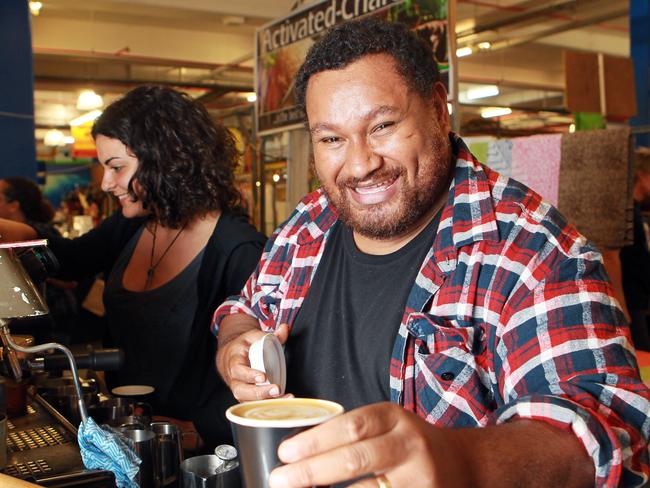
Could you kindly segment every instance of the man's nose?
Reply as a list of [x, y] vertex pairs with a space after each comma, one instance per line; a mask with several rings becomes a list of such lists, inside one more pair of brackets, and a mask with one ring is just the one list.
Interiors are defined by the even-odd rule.
[[348, 146], [348, 151], [346, 159], [346, 164], [349, 174], [356, 178], [362, 179], [376, 170], [382, 165], [382, 160], [381, 156], [377, 154], [364, 138], [356, 141], [352, 141]]

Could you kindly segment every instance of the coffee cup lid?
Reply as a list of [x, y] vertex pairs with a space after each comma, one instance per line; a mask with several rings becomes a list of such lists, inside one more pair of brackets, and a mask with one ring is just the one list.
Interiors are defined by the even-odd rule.
[[251, 345], [249, 352], [249, 359], [252, 368], [264, 372], [268, 380], [262, 384], [274, 384], [278, 386], [280, 390], [280, 394], [284, 394], [286, 383], [286, 366], [283, 348], [278, 338], [273, 333], [269, 333]]

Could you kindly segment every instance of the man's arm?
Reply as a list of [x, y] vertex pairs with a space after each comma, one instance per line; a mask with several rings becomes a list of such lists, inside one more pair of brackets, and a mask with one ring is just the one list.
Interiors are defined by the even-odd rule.
[[[256, 400], [280, 396], [279, 386], [274, 384], [258, 386], [256, 385], [266, 381], [265, 373], [252, 369], [248, 358], [248, 352], [252, 344], [266, 334], [261, 329], [257, 320], [249, 315], [241, 313], [225, 317], [221, 322], [218, 334], [218, 347], [216, 359], [217, 369], [237, 400], [242, 401]], [[290, 328], [284, 323], [274, 333], [282, 343], [286, 342]]]
[[[367, 475], [383, 474], [394, 488], [422, 487], [511, 486], [543, 487], [560, 486], [569, 488], [594, 486], [594, 468], [590, 459], [573, 433], [560, 430], [543, 422], [521, 420], [485, 428], [446, 429], [433, 426], [424, 420], [394, 404], [382, 403], [359, 408], [300, 434], [282, 443], [279, 449], [279, 457], [286, 465], [274, 470], [270, 478], [270, 486], [292, 488], [326, 485]], [[357, 487], [377, 487], [377, 480], [371, 479], [353, 485]]]

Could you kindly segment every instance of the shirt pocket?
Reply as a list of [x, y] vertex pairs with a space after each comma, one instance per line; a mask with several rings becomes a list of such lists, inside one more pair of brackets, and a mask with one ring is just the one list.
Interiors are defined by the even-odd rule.
[[414, 367], [415, 393], [418, 399], [418, 406], [431, 422], [444, 426], [467, 426], [486, 425], [489, 413], [496, 408], [492, 392], [490, 376], [486, 367], [487, 355], [487, 330], [485, 324], [473, 321], [460, 321], [454, 318], [436, 316], [431, 314], [417, 313], [410, 316], [408, 329], [414, 341]]

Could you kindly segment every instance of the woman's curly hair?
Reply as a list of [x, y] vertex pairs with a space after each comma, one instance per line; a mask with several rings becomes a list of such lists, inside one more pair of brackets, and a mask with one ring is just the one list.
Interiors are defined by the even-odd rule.
[[[167, 87], [157, 86], [141, 86], [130, 91], [122, 98], [111, 104], [95, 122], [92, 131], [93, 139], [100, 135], [119, 140], [137, 157], [139, 165], [129, 185], [129, 191], [132, 197], [141, 200], [144, 208], [150, 210], [154, 219], [171, 228], [179, 228], [196, 216], [220, 209], [228, 209], [237, 213], [244, 213], [242, 196], [235, 186], [233, 172], [237, 163], [238, 154], [233, 137], [228, 130], [213, 121], [204, 107], [187, 95]], [[143, 195], [135, 195], [132, 187], [135, 179], [143, 189]]]
[[370, 17], [361, 20], [346, 22], [333, 27], [309, 49], [304, 62], [296, 75], [295, 87], [296, 103], [305, 112], [305, 99], [308, 82], [311, 76], [323, 71], [341, 69], [367, 55], [376, 54], [388, 54], [395, 60], [398, 71], [413, 91], [426, 99], [432, 95], [434, 86], [440, 77], [430, 44], [420, 38], [405, 25], [397, 22], [386, 22]]

